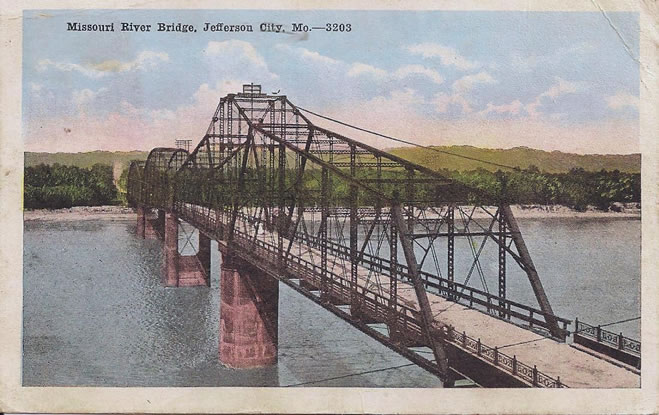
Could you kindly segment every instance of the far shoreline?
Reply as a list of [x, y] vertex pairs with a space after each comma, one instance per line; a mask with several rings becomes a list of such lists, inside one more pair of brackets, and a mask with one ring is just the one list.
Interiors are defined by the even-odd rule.
[[[636, 207], [637, 204], [629, 204], [621, 208], [619, 212], [609, 211], [603, 211], [590, 207], [584, 211], [578, 211], [565, 206], [557, 205], [510, 205], [516, 218], [531, 219], [570, 218], [615, 219], [641, 219], [640, 208]], [[61, 209], [44, 209], [24, 210], [24, 221], [73, 221], [96, 220], [131, 220], [135, 218], [135, 212], [133, 208], [122, 206], [79, 206]]]

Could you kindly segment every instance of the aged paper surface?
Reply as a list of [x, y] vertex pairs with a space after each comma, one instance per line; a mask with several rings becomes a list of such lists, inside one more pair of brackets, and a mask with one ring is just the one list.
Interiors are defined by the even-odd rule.
[[[657, 413], [657, 260], [659, 256], [657, 182], [658, 166], [657, 111], [657, 5], [653, 2], [617, 1], [542, 2], [538, 1], [387, 2], [371, 1], [254, 2], [100, 1], [92, 5], [76, 0], [16, 2], [1, 0], [0, 17], [3, 47], [0, 77], [0, 299], [0, 412], [79, 413], [535, 413]], [[359, 372], [389, 370], [398, 363], [361, 363], [335, 374], [328, 363], [325, 372], [299, 374], [280, 370], [272, 381], [259, 378], [233, 382], [195, 366], [188, 378], [171, 378], [167, 371], [156, 380], [127, 376], [125, 367], [155, 365], [129, 356], [108, 364], [99, 352], [99, 376], [93, 364], [67, 374], [58, 367], [85, 365], [84, 350], [77, 357], [47, 350], [53, 338], [24, 331], [36, 324], [24, 308], [24, 268], [27, 262], [48, 261], [24, 254], [23, 190], [24, 152], [59, 152], [148, 150], [173, 144], [174, 138], [189, 138], [193, 149], [204, 132], [219, 99], [229, 93], [240, 93], [248, 82], [262, 84], [265, 95], [283, 94], [299, 105], [343, 121], [423, 145], [470, 145], [486, 148], [528, 147], [541, 150], [583, 154], [642, 154], [641, 243], [640, 267], [642, 364], [639, 387], [558, 389], [460, 388], [443, 389], [422, 370], [359, 382]], [[88, 340], [82, 332], [103, 323], [103, 313], [112, 308], [93, 307], [93, 288], [77, 302], [92, 305], [75, 313], [55, 307], [45, 283], [43, 291], [30, 297], [30, 304], [42, 303], [40, 328], [50, 329], [49, 315], [70, 315], [91, 321], [89, 326], [71, 324], [76, 337]], [[357, 134], [356, 138], [378, 148], [397, 147], [393, 142]], [[107, 328], [102, 344], [123, 346], [112, 338], [121, 328]], [[613, 374], [602, 385], [625, 384]], [[85, 242], [73, 240], [76, 249], [83, 251]], [[54, 250], [50, 262], [66, 253]], [[554, 298], [554, 304], [580, 300]], [[583, 256], [597, 257], [596, 247]], [[624, 243], [612, 235], [609, 244]], [[78, 270], [93, 266], [81, 261]], [[613, 301], [604, 309], [621, 306]], [[309, 359], [323, 361], [323, 354]], [[439, 130], [442, 140], [432, 138]]]

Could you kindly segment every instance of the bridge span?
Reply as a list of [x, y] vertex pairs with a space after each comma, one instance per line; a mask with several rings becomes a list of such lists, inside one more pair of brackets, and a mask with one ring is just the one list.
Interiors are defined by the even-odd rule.
[[[222, 256], [220, 278], [220, 362], [238, 369], [277, 363], [279, 281], [287, 285], [440, 378], [445, 386], [452, 387], [456, 379], [467, 379], [483, 387], [640, 387], [640, 375], [634, 367], [566, 344], [571, 322], [554, 314], [518, 224], [506, 200], [505, 181], [488, 190], [470, 186], [314, 124], [286, 96], [262, 94], [259, 86], [245, 85], [242, 93], [222, 97], [204, 137], [193, 150], [156, 147], [145, 162], [133, 162], [129, 172], [128, 199], [138, 212], [138, 234], [143, 237], [158, 237], [164, 240], [163, 283], [168, 286], [210, 285], [210, 240], [216, 240]], [[507, 280], [513, 266], [526, 280], [538, 304], [530, 305], [508, 299]], [[197, 228], [196, 255], [182, 256], [178, 241], [181, 220]], [[473, 259], [468, 270], [456, 268], [455, 255], [467, 255]], [[491, 268], [483, 265], [488, 251], [496, 259], [495, 276], [486, 275]], [[489, 292], [488, 279], [496, 281], [496, 292]], [[622, 338], [617, 353], [626, 354]]]

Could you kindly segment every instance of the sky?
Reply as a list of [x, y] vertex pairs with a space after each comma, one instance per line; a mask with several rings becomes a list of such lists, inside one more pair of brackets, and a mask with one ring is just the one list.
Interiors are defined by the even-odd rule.
[[[262, 84], [264, 92], [281, 92], [297, 105], [340, 120], [424, 145], [468, 145], [492, 148], [530, 147], [551, 151], [622, 154], [639, 152], [639, 17], [637, 13], [557, 12], [354, 11], [159, 10], [38, 10], [25, 12], [23, 38], [23, 131], [26, 151], [147, 150], [157, 146], [173, 146], [175, 139], [201, 140], [221, 96], [241, 91], [243, 83]], [[292, 22], [320, 26], [333, 22], [351, 24], [351, 32], [336, 33], [316, 30], [306, 33], [291, 33]], [[322, 125], [383, 148], [400, 145], [387, 140], [354, 132], [321, 120]], [[67, 32], [67, 22], [114, 24], [115, 32]], [[203, 32], [204, 23], [251, 24], [255, 32]], [[198, 32], [156, 32], [158, 22], [192, 24]], [[120, 23], [152, 24], [151, 32], [120, 32]], [[259, 32], [260, 23], [284, 24], [285, 33]]]

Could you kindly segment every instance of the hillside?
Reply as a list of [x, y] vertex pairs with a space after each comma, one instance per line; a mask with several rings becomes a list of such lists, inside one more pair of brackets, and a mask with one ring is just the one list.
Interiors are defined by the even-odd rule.
[[[614, 170], [630, 173], [640, 173], [641, 154], [619, 155], [606, 155], [592, 154], [584, 155], [554, 151], [550, 152], [524, 147], [518, 147], [510, 149], [488, 149], [469, 146], [443, 146], [434, 148], [452, 153], [505, 165], [526, 168], [533, 164], [541, 171], [549, 173], [557, 173], [566, 172], [573, 168], [582, 168], [587, 171]], [[387, 150], [391, 153], [418, 164], [437, 170], [444, 168], [451, 170], [473, 170], [479, 168], [495, 171], [498, 167], [445, 154], [418, 147], [400, 147]]]
[[121, 152], [99, 151], [75, 153], [53, 153], [25, 152], [25, 167], [34, 166], [40, 164], [52, 165], [56, 163], [64, 165], [72, 165], [87, 169], [95, 164], [114, 165], [116, 161], [122, 166], [128, 167], [131, 160], [144, 160], [148, 157], [148, 152], [137, 151]]
[[[510, 166], [518, 166], [524, 169], [533, 164], [543, 172], [554, 173], [568, 172], [571, 168], [580, 167], [587, 171], [614, 170], [630, 173], [640, 173], [641, 154], [619, 155], [600, 155], [594, 154], [584, 155], [554, 151], [550, 152], [523, 147], [518, 147], [510, 149], [488, 149], [469, 146], [446, 146], [436, 148], [440, 150]], [[88, 168], [97, 163], [109, 165], [114, 165], [116, 161], [124, 168], [128, 166], [130, 161], [137, 159], [145, 160], [149, 153], [140, 151], [122, 152], [95, 151], [83, 153], [45, 153], [25, 152], [25, 167], [32, 166], [42, 163], [51, 165], [55, 163]], [[478, 168], [483, 168], [493, 171], [498, 167], [420, 148], [412, 147], [400, 147], [387, 150], [391, 153], [416, 163], [435, 169], [462, 170], [474, 170]]]

